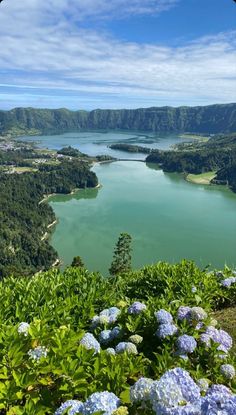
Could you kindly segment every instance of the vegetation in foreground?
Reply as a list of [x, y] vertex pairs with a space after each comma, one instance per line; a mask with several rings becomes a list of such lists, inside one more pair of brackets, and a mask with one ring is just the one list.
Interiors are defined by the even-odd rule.
[[224, 307], [236, 307], [236, 272], [226, 269], [222, 272], [207, 272], [199, 269], [191, 262], [183, 261], [175, 265], [161, 263], [106, 279], [98, 274], [92, 274], [80, 267], [67, 268], [63, 274], [56, 270], [28, 278], [9, 277], [1, 282], [0, 335], [0, 414], [30, 414], [34, 415], [57, 414], [78, 414], [135, 415], [196, 414], [205, 415], [220, 413], [234, 415], [236, 386], [235, 371], [235, 358], [232, 354], [232, 339], [215, 320], [214, 315], [223, 313]]

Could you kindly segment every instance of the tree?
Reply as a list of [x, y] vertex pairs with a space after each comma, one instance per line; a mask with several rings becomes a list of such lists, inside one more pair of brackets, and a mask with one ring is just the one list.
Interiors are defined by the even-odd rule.
[[109, 269], [109, 271], [111, 275], [115, 275], [123, 273], [131, 270], [131, 244], [132, 240], [131, 236], [127, 233], [121, 233], [118, 240], [114, 250], [113, 259], [113, 260]]
[[84, 268], [84, 264], [80, 256], [77, 256], [73, 258], [71, 265], [73, 267], [79, 267]]

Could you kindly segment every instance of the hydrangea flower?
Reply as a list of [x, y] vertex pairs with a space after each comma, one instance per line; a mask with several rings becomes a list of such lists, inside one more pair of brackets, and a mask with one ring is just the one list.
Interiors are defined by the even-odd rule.
[[172, 336], [177, 333], [178, 329], [174, 324], [161, 324], [155, 334], [155, 335], [161, 339], [163, 339], [169, 336]]
[[236, 373], [234, 368], [235, 367], [229, 364], [223, 364], [225, 365], [221, 365], [220, 370], [223, 376], [227, 379], [232, 379], [234, 378]]
[[118, 397], [113, 393], [106, 391], [102, 392], [97, 392], [92, 394], [86, 401], [84, 405], [83, 412], [84, 415], [91, 415], [98, 412], [102, 412], [103, 414], [104, 415], [112, 415], [112, 414], [120, 405], [120, 401]]
[[83, 411], [84, 404], [81, 402], [77, 400], [69, 400], [65, 402], [55, 411], [54, 415], [63, 415], [68, 408], [70, 408], [68, 412], [68, 415], [74, 415], [80, 413], [84, 412]]
[[201, 335], [200, 340], [204, 343], [209, 347], [211, 343], [211, 340], [216, 343], [219, 343], [219, 347], [218, 345], [217, 350], [222, 351], [226, 353], [229, 351], [232, 346], [233, 343], [232, 338], [228, 333], [223, 330], [219, 330], [214, 327], [210, 326], [206, 327], [206, 332]]
[[142, 343], [143, 339], [143, 337], [139, 335], [135, 334], [137, 335], [132, 335], [129, 337], [129, 341], [130, 341], [135, 344], [137, 345], [141, 343]]
[[139, 314], [146, 310], [146, 308], [147, 308], [145, 304], [137, 301], [133, 303], [128, 309], [128, 314]]
[[185, 334], [179, 337], [178, 338], [176, 343], [177, 345], [178, 351], [180, 354], [184, 354], [193, 353], [197, 346], [197, 343], [194, 337]]
[[37, 347], [28, 351], [28, 355], [29, 355], [31, 359], [39, 361], [42, 357], [46, 357], [47, 355], [47, 349], [43, 346], [39, 346]]
[[210, 383], [208, 379], [202, 378], [198, 380], [196, 381], [198, 382], [196, 382], [202, 392], [206, 392], [207, 391], [209, 387], [209, 383]]
[[187, 306], [180, 306], [177, 313], [177, 318], [180, 320], [185, 320], [185, 319], [189, 320], [190, 318], [190, 316], [191, 308]]
[[224, 415], [235, 415], [236, 411], [236, 399], [235, 395], [233, 396], [231, 391], [226, 386], [222, 385], [214, 385], [209, 388], [206, 394], [206, 398], [202, 398], [200, 409], [201, 409], [200, 415], [208, 415], [210, 414], [215, 415], [221, 414]]
[[192, 286], [191, 291], [192, 293], [196, 293], [197, 292], [197, 288], [194, 286]]
[[100, 352], [100, 345], [99, 343], [93, 335], [94, 334], [88, 333], [86, 333], [80, 341], [80, 344], [86, 348], [88, 350], [94, 350], [96, 354]]
[[94, 328], [98, 326], [99, 325], [111, 324], [117, 321], [120, 311], [117, 307], [110, 307], [112, 308], [102, 310], [99, 315], [95, 315], [92, 319], [91, 321], [92, 323], [92, 328]]
[[113, 340], [121, 335], [121, 329], [117, 326], [115, 327], [111, 330], [111, 340]]
[[154, 411], [158, 414], [164, 415], [165, 414], [172, 414], [177, 413], [181, 414], [181, 412], [173, 412], [180, 409], [182, 410], [185, 403], [187, 409], [188, 404], [194, 404], [194, 402], [200, 399], [200, 389], [190, 376], [189, 373], [181, 368], [176, 368], [168, 371], [161, 377], [159, 381], [153, 382], [150, 393], [150, 398], [152, 405]]
[[147, 401], [150, 399], [150, 393], [151, 387], [154, 381], [152, 379], [141, 377], [130, 389], [130, 399], [132, 403], [136, 403], [140, 402]]
[[197, 325], [195, 327], [196, 330], [199, 330], [203, 328], [204, 327], [204, 323], [202, 322], [201, 322], [197, 323]]
[[233, 284], [236, 282], [236, 277], [229, 277], [225, 279], [224, 279], [221, 283], [222, 286], [228, 288]]
[[105, 344], [111, 341], [111, 330], [104, 330], [100, 333], [99, 338], [99, 340], [101, 344]]
[[22, 335], [27, 336], [29, 331], [30, 326], [31, 325], [26, 322], [21, 322], [18, 327], [18, 333], [20, 334], [24, 334]]
[[114, 348], [108, 348], [107, 347], [106, 352], [111, 355], [116, 355], [116, 352]]
[[134, 344], [130, 342], [120, 342], [116, 347], [116, 353], [120, 354], [121, 353], [127, 352], [129, 354], [138, 354], [137, 348], [136, 348], [135, 344]]
[[113, 412], [112, 415], [129, 415], [128, 410], [128, 408], [124, 406], [121, 406]]
[[191, 320], [197, 321], [201, 321], [207, 318], [207, 313], [205, 311], [202, 307], [192, 307], [190, 312], [190, 316]]
[[172, 315], [167, 311], [163, 309], [158, 310], [160, 311], [154, 313], [154, 314], [156, 318], [158, 323], [163, 324], [168, 324], [172, 323], [173, 319]]

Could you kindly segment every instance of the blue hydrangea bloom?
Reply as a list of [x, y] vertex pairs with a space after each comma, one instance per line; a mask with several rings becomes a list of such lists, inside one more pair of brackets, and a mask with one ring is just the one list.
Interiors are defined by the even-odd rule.
[[223, 364], [225, 365], [221, 365], [220, 370], [223, 376], [227, 379], [232, 379], [234, 378], [236, 373], [235, 370], [234, 366], [230, 365], [231, 364]]
[[110, 342], [111, 340], [111, 330], [104, 330], [100, 333], [99, 337], [99, 340], [101, 344], [105, 344]]
[[146, 310], [146, 308], [147, 308], [145, 304], [137, 301], [133, 303], [128, 309], [128, 314], [139, 314]]
[[105, 391], [103, 392], [97, 392], [92, 394], [87, 400], [84, 405], [83, 412], [84, 415], [91, 415], [97, 412], [101, 412], [105, 415], [112, 415], [112, 411], [113, 413], [120, 405], [120, 401], [118, 397], [113, 393]]
[[160, 311], [154, 313], [158, 323], [163, 324], [169, 324], [173, 322], [173, 318], [171, 314], [167, 311], [163, 309], [158, 310]]
[[190, 316], [191, 308], [187, 306], [180, 306], [177, 313], [177, 318], [180, 320], [185, 320], [185, 319], [189, 320], [190, 318]]
[[121, 334], [121, 329], [117, 326], [115, 327], [111, 330], [111, 340], [113, 340], [120, 336]]
[[21, 322], [18, 327], [18, 333], [20, 334], [24, 334], [22, 335], [27, 336], [29, 331], [30, 326], [31, 325], [26, 322]]
[[191, 291], [192, 293], [196, 293], [197, 292], [197, 288], [194, 286], [192, 286]]
[[120, 309], [119, 309], [116, 307], [110, 307], [109, 309], [105, 309], [101, 312], [99, 316], [101, 322], [101, 317], [107, 317], [108, 319], [108, 323], [110, 324], [116, 322], [120, 313]]
[[219, 330], [212, 326], [208, 326], [206, 329], [205, 333], [202, 334], [200, 338], [202, 342], [206, 344], [209, 348], [211, 341], [212, 341], [216, 343], [219, 343], [219, 346], [216, 348], [220, 351], [222, 351], [226, 353], [231, 349], [233, 342], [232, 338], [228, 333], [223, 330]]
[[93, 335], [94, 334], [88, 333], [86, 333], [81, 340], [80, 343], [82, 345], [88, 350], [94, 350], [96, 354], [100, 352], [100, 345], [99, 343]]
[[197, 343], [194, 337], [185, 334], [179, 337], [178, 338], [176, 343], [177, 345], [178, 351], [179, 353], [184, 354], [193, 353], [197, 346]]
[[55, 411], [54, 415], [63, 415], [65, 411], [69, 408], [68, 415], [73, 415], [78, 414], [83, 412], [83, 410], [84, 404], [81, 402], [77, 400], [69, 400], [65, 402]]
[[158, 414], [170, 414], [174, 413], [172, 410], [183, 409], [183, 402], [186, 406], [189, 404], [193, 404], [200, 399], [200, 389], [190, 376], [189, 373], [181, 368], [176, 368], [166, 372], [158, 381], [153, 382], [150, 393], [150, 398], [152, 405], [154, 411]]
[[46, 357], [47, 355], [47, 349], [43, 346], [39, 346], [37, 347], [28, 351], [28, 355], [29, 355], [31, 359], [39, 361], [42, 357]]
[[147, 401], [150, 399], [150, 393], [151, 387], [154, 381], [152, 379], [141, 377], [130, 389], [130, 399], [132, 403]]
[[116, 353], [120, 354], [125, 352], [129, 354], [138, 354], [137, 348], [136, 348], [135, 344], [134, 344], [130, 342], [120, 342], [116, 347]]
[[155, 335], [161, 339], [163, 339], [169, 336], [172, 336], [177, 333], [178, 329], [174, 324], [161, 324], [155, 334]]
[[208, 415], [210, 414], [215, 415], [223, 414], [221, 415], [235, 415], [236, 411], [236, 397], [232, 395], [232, 393], [228, 388], [223, 385], [214, 385], [209, 388], [206, 394], [206, 398], [202, 398], [201, 405], [201, 410], [200, 415]]
[[233, 284], [236, 282], [236, 277], [229, 277], [225, 279], [224, 279], [221, 283], [222, 286], [228, 288]]

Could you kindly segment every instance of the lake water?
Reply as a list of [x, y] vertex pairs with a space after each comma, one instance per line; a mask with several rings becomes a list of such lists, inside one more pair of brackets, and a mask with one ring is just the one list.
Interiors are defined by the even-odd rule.
[[200, 266], [205, 267], [208, 263], [213, 267], [223, 268], [226, 263], [231, 266], [236, 264], [235, 248], [236, 244], [236, 195], [225, 189], [192, 184], [185, 181], [181, 175], [175, 174], [167, 174], [152, 165], [148, 166], [142, 162], [130, 162], [120, 161], [113, 163], [96, 165], [93, 169], [97, 175], [102, 186], [100, 189], [81, 190], [72, 196], [56, 196], [50, 199], [50, 203], [55, 212], [59, 222], [52, 236], [51, 242], [58, 252], [65, 265], [70, 264], [74, 256], [80, 255], [89, 270], [100, 271], [106, 275], [112, 259], [113, 249], [120, 233], [125, 232], [130, 233], [133, 239], [133, 255], [132, 266], [136, 268], [162, 260], [173, 262], [186, 258], [195, 260]]
[[[102, 186], [100, 189], [81, 190], [72, 196], [56, 196], [50, 199], [50, 203], [54, 210], [59, 221], [50, 241], [58, 252], [64, 266], [70, 264], [74, 256], [80, 255], [89, 270], [100, 271], [106, 275], [111, 262], [114, 246], [121, 232], [128, 232], [132, 236], [133, 257], [132, 264], [134, 268], [164, 260], [174, 262], [186, 258], [195, 260], [202, 268], [209, 264], [213, 267], [223, 268], [226, 263], [231, 266], [236, 265], [236, 195], [228, 190], [215, 186], [194, 185], [185, 181], [181, 175], [164, 173], [153, 165], [148, 166], [142, 162], [130, 162], [120, 161], [114, 163], [95, 165], [94, 169]], [[176, 135], [163, 135], [151, 133], [129, 132], [80, 132], [49, 136], [20, 137], [26, 141], [35, 141], [40, 148], [58, 149], [70, 145], [89, 155], [108, 154], [121, 158], [145, 159], [146, 154], [135, 154], [111, 150], [108, 146], [113, 143], [124, 142], [153, 148], [168, 149], [171, 145], [185, 141]]]
[[64, 147], [69, 146], [78, 149], [82, 152], [91, 156], [102, 155], [110, 155], [117, 158], [122, 158], [145, 159], [148, 154], [134, 153], [128, 153], [121, 151], [113, 150], [109, 148], [109, 145], [116, 143], [136, 144], [145, 147], [151, 148], [168, 149], [172, 145], [186, 141], [192, 141], [186, 138], [185, 139], [181, 138], [177, 135], [171, 134], [163, 134], [132, 132], [96, 131], [94, 132], [77, 132], [54, 135], [28, 136], [24, 136], [20, 137], [20, 140], [37, 143], [37, 147], [58, 150]]

